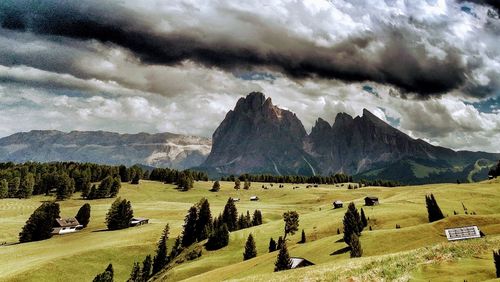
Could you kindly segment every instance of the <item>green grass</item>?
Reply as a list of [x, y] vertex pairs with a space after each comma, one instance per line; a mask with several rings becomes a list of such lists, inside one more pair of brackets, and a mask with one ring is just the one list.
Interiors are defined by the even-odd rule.
[[[186, 262], [160, 275], [159, 280], [174, 281], [186, 279], [193, 281], [216, 281], [228, 279], [268, 280], [295, 277], [296, 273], [308, 273], [320, 281], [322, 277], [333, 277], [321, 273], [329, 269], [337, 269], [346, 277], [352, 276], [367, 280], [411, 277], [418, 280], [433, 280], [444, 275], [450, 275], [458, 280], [465, 276], [470, 281], [490, 279], [493, 272], [490, 247], [500, 248], [498, 240], [488, 239], [485, 249], [459, 260], [436, 261], [430, 264], [419, 264], [410, 254], [419, 250], [446, 250], [448, 244], [442, 230], [447, 227], [476, 224], [492, 239], [500, 232], [500, 185], [498, 181], [469, 184], [447, 184], [401, 187], [395, 188], [367, 187], [348, 191], [347, 186], [321, 185], [317, 188], [291, 188], [296, 185], [287, 184], [283, 190], [276, 185], [268, 190], [263, 190], [260, 183], [253, 183], [250, 190], [234, 191], [232, 183], [222, 182], [221, 192], [215, 193], [207, 192], [211, 188], [212, 182], [197, 182], [190, 192], [180, 192], [172, 186], [156, 182], [143, 181], [139, 186], [124, 184], [118, 196], [131, 200], [135, 215], [150, 218], [150, 224], [118, 231], [105, 231], [105, 215], [114, 198], [89, 201], [92, 207], [91, 221], [88, 228], [79, 233], [57, 236], [44, 241], [4, 246], [0, 246], [0, 281], [89, 281], [111, 262], [115, 269], [116, 281], [123, 281], [127, 279], [134, 261], [142, 261], [145, 255], [154, 253], [155, 245], [166, 223], [170, 223], [171, 231], [170, 247], [175, 237], [180, 234], [185, 214], [189, 207], [204, 197], [208, 198], [214, 217], [221, 212], [228, 197], [240, 197], [237, 207], [240, 213], [259, 209], [263, 212], [264, 225], [230, 233], [230, 245], [218, 251], [204, 251], [203, 256], [193, 261]], [[277, 239], [283, 232], [282, 212], [296, 209], [300, 215], [300, 229], [304, 228], [309, 242], [297, 245], [301, 233], [291, 236], [288, 242], [290, 255], [304, 257], [318, 265], [310, 268], [273, 274], [273, 270], [276, 253], [268, 254], [267, 249], [270, 237]], [[358, 208], [362, 206], [374, 231], [364, 230], [361, 240], [364, 251], [364, 259], [349, 259], [349, 254], [340, 252], [346, 245], [339, 241], [342, 235], [337, 235], [337, 228], [342, 229], [342, 218], [346, 208], [333, 210], [330, 205], [336, 199], [355, 202]], [[51, 199], [42, 195], [27, 200], [7, 199], [0, 200], [0, 242], [17, 242], [17, 235], [31, 213], [42, 201]], [[447, 218], [432, 224], [428, 224], [424, 195], [428, 193], [433, 193]], [[242, 262], [242, 254], [246, 238], [251, 231], [254, 235], [258, 251], [257, 258]], [[75, 195], [73, 199], [61, 202], [61, 216], [73, 216], [84, 202]], [[374, 207], [363, 207], [363, 200], [368, 195], [379, 196], [381, 205]], [[380, 265], [389, 265], [380, 270], [369, 271], [371, 276], [359, 276], [355, 269], [380, 269]], [[477, 215], [463, 215], [462, 201], [470, 212], [474, 211]], [[252, 195], [257, 195], [262, 199], [258, 202], [251, 202], [247, 199]], [[453, 211], [460, 212], [458, 216], [453, 216]], [[379, 262], [392, 257], [392, 261]], [[397, 223], [402, 229], [394, 229]]]

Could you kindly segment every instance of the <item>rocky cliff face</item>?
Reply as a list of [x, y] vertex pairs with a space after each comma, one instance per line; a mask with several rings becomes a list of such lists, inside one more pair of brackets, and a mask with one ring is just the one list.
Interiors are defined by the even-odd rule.
[[0, 161], [11, 161], [15, 162], [36, 161], [42, 162], [55, 161], [70, 161], [89, 162], [109, 164], [122, 164], [126, 165], [141, 164], [160, 167], [168, 167], [184, 169], [199, 165], [206, 159], [211, 147], [211, 140], [207, 138], [187, 136], [169, 133], [149, 134], [145, 133], [133, 134], [122, 134], [99, 131], [74, 131], [67, 133], [59, 131], [51, 131], [35, 130], [35, 131], [19, 133], [0, 139]]
[[[230, 111], [213, 135], [213, 145], [212, 150], [206, 161], [202, 166], [213, 174], [271, 173], [276, 174], [300, 174], [307, 175], [318, 174], [327, 175], [342, 172], [353, 175], [376, 169], [384, 169], [391, 165], [404, 161], [407, 169], [397, 176], [408, 175], [409, 179], [418, 178], [418, 173], [422, 174], [422, 169], [428, 173], [447, 173], [448, 177], [458, 167], [464, 168], [473, 164], [479, 159], [495, 160], [500, 155], [478, 152], [455, 151], [445, 148], [431, 145], [420, 139], [416, 140], [387, 124], [367, 110], [363, 110], [363, 115], [354, 118], [344, 113], [339, 113], [332, 125], [319, 118], [308, 136], [300, 120], [292, 113], [274, 106], [270, 98], [266, 98], [262, 93], [252, 93], [245, 98], [240, 98], [234, 110]], [[392, 175], [385, 173], [385, 179], [392, 179]]]
[[302, 124], [295, 114], [289, 111], [278, 108], [272, 104], [271, 98], [267, 98], [261, 93], [255, 92], [239, 100], [234, 109], [228, 113], [223, 121], [213, 134], [213, 149], [202, 167], [213, 168], [218, 172], [225, 174], [238, 174], [250, 172], [255, 173], [291, 174], [312, 174], [315, 168], [307, 162], [313, 161], [303, 149], [303, 141], [307, 134]]

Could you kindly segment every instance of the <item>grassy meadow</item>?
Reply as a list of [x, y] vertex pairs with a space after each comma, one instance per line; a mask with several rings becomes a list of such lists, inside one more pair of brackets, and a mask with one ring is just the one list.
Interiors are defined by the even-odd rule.
[[[96, 274], [102, 272], [109, 262], [114, 264], [116, 282], [128, 279], [134, 261], [142, 261], [147, 254], [153, 254], [156, 244], [166, 223], [170, 224], [170, 247], [181, 232], [185, 214], [190, 207], [204, 197], [209, 200], [213, 217], [221, 212], [228, 197], [238, 197], [242, 200], [236, 203], [239, 213], [260, 209], [263, 215], [263, 225], [232, 232], [228, 247], [215, 251], [204, 251], [200, 258], [179, 265], [157, 277], [161, 281], [216, 281], [233, 279], [248, 281], [323, 281], [342, 280], [457, 281], [480, 281], [496, 278], [491, 251], [500, 248], [500, 180], [469, 184], [441, 184], [392, 188], [370, 187], [348, 190], [346, 185], [321, 185], [316, 188], [306, 188], [306, 184], [294, 185], [285, 183], [285, 188], [271, 187], [267, 190], [261, 189], [262, 183], [253, 183], [250, 190], [233, 190], [233, 183], [221, 182], [221, 192], [209, 192], [213, 182], [195, 182], [194, 189], [183, 193], [171, 185], [142, 180], [140, 185], [123, 184], [119, 196], [131, 201], [135, 216], [150, 218], [150, 224], [118, 231], [105, 231], [105, 215], [114, 199], [89, 200], [92, 209], [90, 225], [81, 232], [54, 237], [48, 240], [22, 244], [16, 244], [19, 231], [35, 208], [52, 197], [38, 196], [27, 199], [0, 199], [0, 242], [8, 242], [0, 248], [0, 281], [91, 281]], [[288, 210], [296, 210], [300, 215], [300, 230], [304, 229], [307, 236], [306, 244], [298, 244], [300, 233], [288, 237], [289, 255], [303, 257], [313, 262], [315, 266], [274, 274], [273, 269], [277, 253], [267, 253], [269, 239], [283, 235], [282, 213]], [[351, 259], [336, 229], [342, 230], [342, 219], [349, 201], [363, 208], [373, 230], [365, 229], [360, 239], [363, 249], [363, 258]], [[443, 228], [477, 224], [487, 236], [485, 238], [453, 243], [447, 243]], [[428, 224], [424, 194], [433, 193], [447, 218]], [[74, 216], [84, 202], [76, 193], [72, 199], [60, 202], [62, 217]], [[258, 253], [256, 258], [246, 261], [242, 259], [244, 245], [249, 233], [255, 236]], [[364, 207], [364, 196], [379, 196], [381, 205], [373, 207]], [[333, 210], [331, 203], [338, 199], [344, 201], [346, 207]], [[462, 203], [469, 209], [474, 215], [464, 215]], [[259, 202], [248, 201], [253, 194], [261, 197]]]

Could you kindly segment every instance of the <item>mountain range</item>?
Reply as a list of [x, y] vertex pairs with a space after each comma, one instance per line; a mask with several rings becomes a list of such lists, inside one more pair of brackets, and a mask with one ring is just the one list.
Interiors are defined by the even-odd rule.
[[266, 98], [261, 92], [254, 92], [239, 99], [234, 109], [229, 111], [214, 133], [212, 139], [208, 138], [167, 133], [150, 134], [146, 133], [124, 134], [100, 131], [73, 131], [69, 133], [51, 130], [36, 130], [18, 133], [0, 139], [0, 161], [24, 162], [72, 161], [130, 165], [139, 164], [157, 167], [169, 167], [179, 169], [191, 168], [206, 171], [213, 177], [244, 174], [307, 175], [345, 173], [360, 179], [372, 180], [376, 179], [393, 180], [411, 184], [438, 182], [473, 181], [486, 178], [489, 166], [500, 158], [500, 154], [481, 152], [459, 151], [432, 145], [420, 139], [414, 139], [383, 121], [365, 109], [362, 116], [353, 117], [345, 113], [339, 113], [332, 124], [319, 117], [308, 135], [300, 119], [292, 112], [273, 105], [271, 98]]
[[383, 121], [365, 109], [362, 116], [353, 117], [344, 113], [339, 113], [332, 125], [319, 117], [309, 135], [295, 113], [274, 106], [270, 97], [266, 99], [262, 93], [255, 92], [239, 100], [233, 110], [229, 112], [214, 133], [212, 150], [207, 159], [200, 168], [212, 174], [227, 174], [257, 173], [285, 175], [290, 174], [313, 175], [317, 174], [326, 175], [341, 172], [352, 175], [356, 178], [394, 180], [406, 183], [418, 183], [460, 181], [470, 181], [486, 178], [489, 165], [500, 158], [500, 154], [495, 154], [482, 152], [456, 151], [446, 148], [432, 145], [420, 139], [414, 139]]

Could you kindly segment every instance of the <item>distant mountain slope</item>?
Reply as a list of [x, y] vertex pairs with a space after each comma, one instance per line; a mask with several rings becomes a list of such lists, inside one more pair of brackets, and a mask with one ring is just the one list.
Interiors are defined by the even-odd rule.
[[141, 164], [159, 167], [169, 167], [181, 169], [197, 166], [203, 162], [210, 151], [211, 145], [211, 140], [206, 138], [166, 133], [150, 134], [146, 133], [130, 134], [122, 134], [100, 131], [74, 131], [70, 132], [34, 130], [35, 131], [17, 133], [0, 139], [0, 161], [11, 161], [15, 162], [36, 161], [42, 162], [53, 161], [68, 161], [91, 162], [109, 164], [123, 164], [128, 165]]
[[224, 120], [214, 133], [212, 151], [201, 167], [213, 175], [218, 174], [266, 173], [277, 174], [320, 174], [325, 175], [341, 172], [354, 175], [358, 178], [393, 180], [409, 183], [422, 183], [482, 179], [486, 177], [488, 164], [500, 158], [500, 154], [494, 154], [482, 152], [456, 151], [446, 148], [432, 145], [420, 139], [414, 139], [386, 123], [365, 109], [362, 116], [353, 117], [344, 113], [338, 114], [332, 126], [320, 117], [312, 129], [311, 133], [307, 135], [300, 120], [290, 111], [283, 110], [273, 105], [270, 98], [266, 99], [263, 94], [254, 92], [239, 100], [234, 110], [229, 112]]

